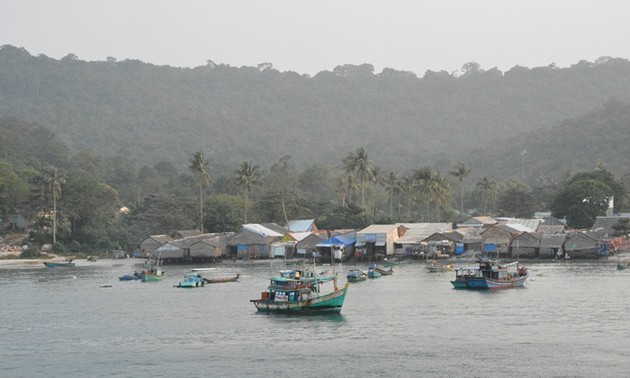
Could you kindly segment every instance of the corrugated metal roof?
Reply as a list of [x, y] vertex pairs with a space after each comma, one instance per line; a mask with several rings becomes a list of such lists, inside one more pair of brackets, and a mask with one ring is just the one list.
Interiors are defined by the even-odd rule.
[[452, 223], [402, 223], [401, 225], [407, 228], [407, 230], [404, 235], [400, 237], [397, 241], [397, 243], [404, 244], [413, 244], [418, 243], [423, 240], [436, 233], [441, 233], [445, 232], [452, 231]]
[[521, 219], [515, 218], [507, 221], [507, 224], [511, 226], [511, 225], [516, 224], [520, 224], [528, 228], [533, 232], [537, 231], [538, 228], [542, 222], [542, 220], [540, 219]]
[[288, 234], [296, 241], [298, 242], [304, 239], [313, 233], [309, 232], [289, 232]]
[[532, 233], [536, 230], [519, 223], [509, 223], [501, 226], [504, 230], [506, 226], [507, 227], [514, 230], [518, 232], [525, 232]]
[[288, 222], [287, 229], [291, 232], [302, 232], [311, 231], [312, 228], [316, 228], [314, 226], [314, 219], [308, 219], [306, 220], [292, 220]]
[[384, 233], [386, 234], [396, 229], [398, 227], [394, 224], [373, 224], [359, 231], [357, 231], [357, 234], [365, 234]]
[[244, 230], [247, 230], [263, 236], [282, 237], [284, 233], [281, 233], [262, 225], [263, 224], [244, 224], [243, 227]]

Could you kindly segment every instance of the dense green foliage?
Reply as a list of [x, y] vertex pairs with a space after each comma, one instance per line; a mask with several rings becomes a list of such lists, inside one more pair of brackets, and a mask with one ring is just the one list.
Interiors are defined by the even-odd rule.
[[375, 75], [371, 65], [341, 66], [313, 77], [275, 70], [269, 66], [236, 68], [212, 63], [192, 69], [154, 66], [137, 61], [82, 62], [72, 55], [58, 61], [44, 56], [34, 57], [22, 49], [6, 46], [0, 48], [0, 215], [5, 226], [17, 215], [27, 219], [32, 240], [40, 244], [56, 241], [59, 250], [108, 249], [120, 246], [129, 250], [148, 235], [202, 227], [211, 232], [238, 231], [242, 223], [265, 222], [285, 223], [287, 219], [315, 219], [320, 229], [360, 228], [372, 223], [399, 222], [455, 222], [477, 214], [524, 217], [550, 209], [576, 227], [589, 227], [597, 215], [603, 215], [610, 196], [614, 196], [616, 212], [629, 210], [625, 190], [630, 184], [629, 151], [630, 99], [630, 61], [602, 58], [595, 63], [581, 62], [567, 69], [516, 67], [504, 73], [495, 69], [484, 71], [472, 63], [459, 75], [429, 71], [420, 79], [413, 74], [387, 69]]
[[[541, 67], [530, 69], [517, 66], [504, 73], [496, 69], [482, 70], [476, 63], [467, 64], [459, 74], [427, 71], [422, 77], [388, 68], [377, 74], [370, 64], [337, 66], [333, 71], [321, 72], [313, 77], [278, 71], [268, 64], [239, 68], [213, 63], [191, 69], [152, 65], [135, 60], [86, 62], [71, 54], [60, 60], [30, 55], [26, 50], [6, 45], [0, 51], [0, 116], [12, 116], [38, 123], [55, 132], [73, 150], [90, 149], [105, 157], [123, 151], [142, 165], [164, 160], [183, 168], [192, 151], [203, 150], [216, 172], [225, 175], [243, 160], [267, 167], [284, 155], [292, 155], [298, 168], [317, 163], [335, 167], [349, 152], [362, 145], [385, 170], [404, 171], [428, 164], [443, 172], [457, 161], [466, 161], [477, 179], [488, 174], [503, 179], [520, 172], [520, 151], [526, 148], [526, 176], [537, 177], [539, 171], [593, 168], [593, 161], [602, 160], [614, 171], [622, 167], [614, 156], [599, 156], [619, 153], [624, 144], [610, 136], [618, 126], [595, 114], [600, 122], [564, 121], [601, 107], [612, 98], [630, 103], [630, 62], [620, 59], [602, 58], [593, 63], [582, 61], [569, 68]], [[493, 151], [502, 151], [499, 158], [485, 165]], [[583, 153], [578, 160], [569, 152], [579, 150]], [[477, 147], [483, 148], [471, 156], [470, 150]], [[549, 139], [549, 129], [559, 124]], [[604, 144], [603, 133], [610, 137]]]
[[594, 223], [597, 216], [605, 215], [610, 200], [613, 195], [612, 189], [603, 182], [592, 179], [580, 179], [580, 180], [569, 182], [557, 195], [551, 206], [552, 215], [558, 218], [566, 218], [569, 226], [573, 228], [589, 229]]

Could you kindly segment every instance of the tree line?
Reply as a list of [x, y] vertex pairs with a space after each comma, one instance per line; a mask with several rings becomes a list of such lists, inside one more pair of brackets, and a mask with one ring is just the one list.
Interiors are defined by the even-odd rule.
[[[292, 156], [286, 155], [267, 167], [250, 160], [240, 162], [226, 175], [215, 174], [213, 160], [202, 150], [190, 151], [186, 170], [180, 170], [171, 162], [159, 161], [151, 165], [140, 165], [123, 151], [111, 156], [102, 156], [91, 150], [81, 150], [74, 154], [52, 133], [38, 125], [14, 119], [0, 119], [0, 212], [6, 233], [12, 230], [12, 220], [19, 216], [27, 220], [31, 241], [38, 245], [51, 242], [58, 251], [106, 250], [119, 247], [130, 250], [149, 235], [170, 233], [184, 229], [201, 229], [206, 232], [240, 231], [242, 224], [272, 222], [283, 224], [292, 219], [314, 219], [321, 229], [362, 228], [373, 223], [459, 222], [475, 215], [484, 215], [529, 218], [537, 211], [552, 211], [554, 216], [567, 219], [570, 227], [589, 228], [597, 216], [605, 213], [611, 198], [615, 199], [617, 211], [627, 210], [626, 187], [622, 180], [604, 167], [578, 173], [554, 183], [547, 182], [528, 185], [517, 179], [499, 181], [487, 176], [472, 180], [473, 169], [463, 160], [443, 171], [427, 165], [400, 172], [383, 170], [371, 157], [368, 148], [361, 147], [338, 157], [338, 165], [328, 166], [317, 163], [299, 170]], [[28, 145], [32, 150], [29, 155], [20, 154], [20, 149]]]

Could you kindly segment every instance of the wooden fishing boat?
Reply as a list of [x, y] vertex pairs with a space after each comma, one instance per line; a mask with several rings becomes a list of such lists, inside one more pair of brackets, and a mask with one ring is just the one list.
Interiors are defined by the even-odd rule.
[[[304, 314], [339, 313], [342, 308], [349, 285], [348, 283], [341, 289], [337, 287], [337, 275], [318, 275], [313, 272], [302, 270], [286, 270], [280, 272], [280, 276], [271, 276], [269, 288], [261, 293], [261, 298], [250, 300], [255, 306], [259, 312], [275, 313]], [[325, 290], [324, 286], [332, 282], [332, 290]]]
[[205, 284], [204, 279], [199, 273], [193, 272], [189, 272], [184, 275], [184, 280], [180, 282], [179, 283], [176, 287], [183, 288], [190, 288], [203, 287]]
[[235, 282], [239, 280], [240, 276], [240, 274], [236, 274], [235, 276], [223, 277], [207, 278], [203, 278], [204, 283], [211, 283], [209, 284], [218, 283]]
[[145, 282], [151, 282], [160, 281], [166, 276], [166, 272], [165, 272], [159, 268], [154, 268], [148, 271], [146, 270], [142, 272], [142, 281]]
[[44, 265], [49, 268], [65, 267], [67, 268], [71, 267], [75, 267], [75, 263], [70, 260], [71, 261], [63, 262], [44, 262]]
[[519, 287], [523, 286], [529, 274], [526, 267], [520, 265], [516, 262], [506, 264], [502, 264], [495, 260], [484, 259], [479, 262], [479, 267], [467, 268], [460, 268], [456, 269], [456, 276], [455, 280], [451, 282], [454, 288], [460, 289], [483, 290], [493, 290]]
[[359, 269], [350, 269], [347, 274], [346, 277], [348, 282], [356, 282], [365, 281], [367, 278], [367, 274], [366, 272]]

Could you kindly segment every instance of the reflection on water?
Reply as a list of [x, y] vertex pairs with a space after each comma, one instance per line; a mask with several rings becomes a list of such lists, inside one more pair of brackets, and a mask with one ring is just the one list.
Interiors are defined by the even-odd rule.
[[[218, 264], [212, 275], [241, 273], [241, 281], [184, 290], [172, 287], [180, 281], [188, 267], [164, 267], [169, 275], [161, 282], [118, 281], [118, 277], [142, 268], [133, 260], [118, 262], [101, 261], [81, 264], [73, 269], [33, 267], [26, 269], [0, 269], [0, 376], [87, 376], [246, 376], [285, 376], [298, 369], [302, 377], [327, 375], [404, 376], [627, 376], [630, 353], [630, 331], [626, 318], [630, 310], [630, 271], [617, 271], [614, 262], [545, 262], [528, 264], [532, 274], [524, 288], [495, 292], [474, 292], [453, 289], [450, 282], [455, 272], [428, 273], [424, 264], [410, 263], [394, 267], [395, 274], [351, 285], [341, 314], [302, 316], [258, 313], [249, 301], [267, 287], [269, 272], [279, 267], [268, 264]], [[361, 266], [336, 267], [343, 283], [347, 270]]]

